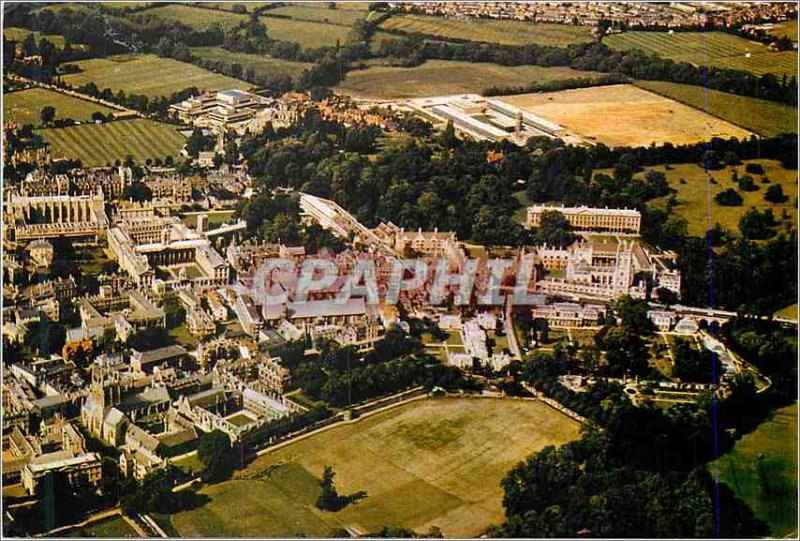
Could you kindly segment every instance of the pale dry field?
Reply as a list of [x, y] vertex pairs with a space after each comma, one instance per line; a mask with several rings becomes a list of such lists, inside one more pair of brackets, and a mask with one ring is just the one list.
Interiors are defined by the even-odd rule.
[[652, 142], [657, 145], [669, 142], [676, 145], [707, 141], [714, 137], [729, 138], [733, 137], [748, 138], [751, 132], [688, 106], [631, 85], [623, 84], [552, 92], [526, 94], [501, 97], [503, 101], [564, 126], [568, 131], [591, 142], [601, 142], [611, 147], [622, 146], [649, 146]]
[[[406, 527], [425, 534], [431, 526], [440, 527], [445, 536], [472, 537], [480, 535], [489, 526], [503, 521], [501, 480], [515, 464], [548, 445], [560, 445], [579, 437], [580, 424], [538, 401], [503, 399], [447, 399], [415, 401], [347, 425], [342, 425], [265, 454], [234, 475], [234, 479], [202, 488], [200, 494], [210, 500], [197, 508], [170, 516], [171, 525], [183, 536], [328, 536], [341, 527], [364, 533], [377, 532], [383, 526]], [[336, 472], [336, 487], [342, 495], [364, 490], [368, 496], [336, 513], [320, 511], [313, 505], [319, 492], [318, 480], [327, 464]]]

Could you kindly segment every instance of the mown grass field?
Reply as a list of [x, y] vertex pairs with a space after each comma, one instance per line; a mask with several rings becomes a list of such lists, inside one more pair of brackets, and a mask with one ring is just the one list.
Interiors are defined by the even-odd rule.
[[[735, 235], [740, 235], [738, 227], [739, 220], [746, 211], [752, 208], [760, 210], [771, 209], [777, 220], [796, 227], [797, 222], [796, 197], [798, 192], [797, 185], [797, 174], [795, 170], [782, 168], [779, 162], [772, 160], [751, 160], [763, 165], [766, 175], [772, 183], [780, 183], [788, 199], [783, 203], [777, 204], [764, 201], [764, 193], [769, 185], [760, 182], [760, 175], [753, 175], [759, 190], [750, 192], [739, 190], [736, 184], [731, 181], [733, 166], [709, 173], [717, 184], [710, 183], [703, 169], [697, 164], [675, 164], [667, 171], [663, 165], [649, 168], [664, 172], [671, 187], [677, 190], [677, 198], [680, 203], [673, 211], [687, 220], [689, 235], [703, 236], [710, 227], [708, 213], [710, 200], [710, 224], [718, 223]], [[716, 194], [729, 188], [736, 189], [743, 199], [743, 206], [721, 206], [712, 199]], [[744, 165], [736, 166], [740, 178], [745, 174]], [[664, 205], [666, 198], [653, 202], [657, 205]], [[787, 219], [781, 220], [784, 212], [788, 215]], [[686, 183], [681, 183], [682, 178]], [[639, 177], [642, 173], [634, 176]]]
[[349, 72], [345, 80], [337, 87], [337, 91], [355, 96], [382, 99], [408, 98], [469, 92], [481, 93], [490, 86], [514, 86], [556, 80], [597, 76], [596, 72], [584, 72], [562, 67], [545, 68], [536, 66], [501, 66], [497, 64], [438, 60], [430, 60], [421, 65], [411, 68], [381, 66], [376, 63], [368, 69]]
[[710, 466], [710, 470], [731, 488], [737, 495], [749, 505], [757, 517], [765, 521], [771, 527], [771, 536], [778, 538], [797, 535], [797, 403], [777, 410], [771, 419], [759, 426], [754, 432], [744, 435], [735, 445], [733, 449]]
[[234, 27], [240, 23], [247, 20], [247, 15], [235, 13], [225, 10], [213, 9], [209, 9], [182, 4], [167, 4], [169, 5], [157, 6], [138, 12], [141, 15], [152, 15], [167, 20], [179, 22], [197, 30], [203, 30], [214, 24], [218, 23], [227, 28]]
[[[504, 399], [445, 399], [417, 401], [380, 413], [350, 425], [339, 426], [261, 456], [227, 482], [202, 488], [199, 493], [211, 500], [194, 509], [171, 516], [171, 525], [183, 536], [327, 536], [345, 527], [364, 533], [375, 532], [385, 525], [408, 527], [424, 534], [434, 524], [447, 536], [477, 536], [490, 525], [503, 520], [501, 478], [518, 461], [549, 444], [560, 445], [579, 436], [579, 424], [539, 402]], [[336, 513], [322, 512], [313, 505], [319, 493], [318, 480], [326, 464], [335, 468], [337, 490], [344, 495], [366, 490], [368, 496]]]
[[109, 87], [115, 92], [122, 90], [127, 94], [139, 94], [151, 97], [168, 96], [175, 92], [194, 86], [207, 91], [235, 88], [248, 90], [252, 85], [243, 81], [208, 71], [194, 65], [167, 58], [163, 58], [153, 55], [122, 55], [99, 59], [93, 59], [77, 62], [82, 72], [62, 76], [63, 80], [72, 86], [81, 86], [92, 81], [101, 90]]
[[311, 49], [336, 46], [337, 42], [343, 45], [347, 43], [351, 28], [339, 25], [270, 17], [265, 17], [260, 18], [266, 26], [269, 37], [273, 39], [298, 43], [302, 48]]
[[63, 537], [121, 538], [129, 538], [138, 537], [137, 532], [129, 525], [125, 519], [120, 516], [107, 519], [76, 529], [68, 531]]
[[269, 10], [264, 13], [266, 16], [273, 15], [278, 15], [290, 17], [293, 19], [327, 23], [341, 25], [350, 27], [357, 21], [363, 19], [367, 16], [367, 12], [363, 10], [346, 9], [337, 7], [337, 9], [330, 9], [327, 4], [306, 5], [293, 5], [283, 6]]
[[103, 124], [87, 124], [62, 128], [54, 128], [38, 131], [50, 145], [51, 154], [55, 158], [78, 158], [87, 166], [103, 166], [118, 159], [123, 160], [129, 153], [139, 163], [144, 164], [147, 159], [164, 158], [169, 155], [176, 158], [185, 141], [184, 137], [170, 126], [145, 119], [115, 121]]
[[13, 121], [21, 125], [30, 124], [36, 127], [40, 125], [40, 110], [47, 105], [55, 107], [56, 111], [56, 119], [71, 118], [77, 121], [89, 121], [93, 112], [100, 112], [106, 115], [114, 111], [111, 108], [95, 103], [70, 96], [57, 92], [41, 88], [32, 88], [25, 90], [5, 93], [3, 97], [4, 118], [6, 122]]
[[309, 69], [314, 65], [309, 63], [295, 62], [253, 54], [238, 53], [229, 51], [218, 47], [198, 47], [189, 49], [191, 54], [200, 58], [231, 63], [237, 63], [241, 65], [243, 70], [252, 67], [256, 74], [268, 75], [275, 74], [283, 74], [295, 79], [306, 69]]
[[555, 92], [525, 94], [501, 97], [504, 101], [559, 124], [573, 134], [591, 141], [601, 142], [611, 147], [620, 146], [644, 146], [669, 142], [676, 145], [709, 140], [713, 137], [750, 137], [750, 132], [688, 106], [631, 85], [624, 84], [567, 90]]
[[784, 133], [797, 133], [797, 108], [775, 102], [727, 93], [692, 85], [687, 85], [661, 81], [636, 81], [637, 86], [701, 110], [763, 136], [772, 136]]
[[772, 52], [763, 44], [722, 32], [677, 32], [673, 34], [661, 32], [637, 32], [633, 31], [606, 37], [603, 41], [612, 48], [621, 50], [640, 49], [675, 61], [686, 62], [699, 66], [707, 65], [722, 68], [727, 68], [747, 71], [760, 75], [764, 73], [797, 75], [797, 55], [795, 51]]
[[12, 27], [3, 28], [3, 36], [8, 40], [12, 40], [22, 42], [29, 34], [33, 34], [34, 38], [37, 43], [43, 38], [49, 41], [59, 49], [63, 48], [66, 42], [63, 36], [56, 34], [46, 34], [44, 35], [37, 31], [33, 31], [26, 28]]
[[789, 37], [792, 41], [797, 42], [798, 38], [798, 20], [789, 20], [777, 24], [767, 33], [778, 38], [785, 36]]
[[592, 38], [590, 27], [542, 23], [535, 23], [512, 20], [474, 19], [460, 20], [441, 17], [407, 14], [393, 16], [381, 23], [380, 28], [408, 33], [419, 33], [446, 38], [451, 38], [510, 45], [538, 44], [563, 47], [570, 44], [591, 42]]
[[796, 320], [798, 319], [798, 303], [793, 304], [785, 307], [775, 312], [775, 316], [784, 318], [788, 318]]
[[105, 8], [113, 10], [123, 10], [131, 8], [143, 8], [152, 4], [152, 2], [101, 2]]

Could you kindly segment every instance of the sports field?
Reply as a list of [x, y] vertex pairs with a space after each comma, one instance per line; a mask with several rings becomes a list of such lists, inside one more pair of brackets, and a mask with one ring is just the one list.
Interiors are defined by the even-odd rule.
[[269, 37], [273, 39], [298, 43], [302, 48], [311, 49], [336, 46], [337, 42], [343, 45], [347, 43], [351, 29], [348, 27], [330, 24], [269, 17], [264, 16], [260, 19], [266, 26]]
[[[419, 400], [371, 416], [352, 424], [336, 427], [266, 454], [236, 474], [233, 480], [203, 488], [199, 493], [211, 499], [205, 505], [171, 516], [172, 526], [183, 536], [327, 536], [342, 528], [363, 533], [376, 531], [385, 525], [408, 527], [422, 533], [437, 525], [446, 536], [476, 536], [503, 519], [501, 479], [513, 465], [548, 444], [560, 445], [579, 436], [579, 424], [540, 402], [505, 399], [472, 399]], [[335, 468], [337, 490], [344, 495], [366, 490], [367, 497], [336, 513], [318, 511], [313, 505], [319, 493], [318, 480], [326, 464]]]
[[224, 28], [230, 28], [234, 27], [240, 23], [247, 20], [247, 15], [234, 13], [234, 12], [215, 9], [208, 9], [181, 4], [167, 4], [169, 5], [157, 6], [139, 12], [140, 15], [152, 15], [167, 20], [179, 22], [188, 26], [196, 30], [203, 30], [214, 24], [220, 23]]
[[3, 36], [7, 39], [22, 42], [29, 34], [33, 34], [34, 38], [37, 43], [43, 38], [45, 38], [59, 49], [63, 48], [65, 44], [65, 40], [63, 36], [56, 34], [48, 34], [44, 35], [37, 31], [33, 31], [26, 28], [12, 27], [3, 28]]
[[710, 471], [715, 474], [749, 505], [757, 517], [765, 521], [771, 528], [771, 537], [781, 538], [797, 536], [797, 403], [777, 410], [772, 418], [761, 425], [752, 433], [744, 435], [731, 451], [710, 465]]
[[482, 93], [487, 88], [493, 86], [515, 86], [555, 80], [588, 77], [599, 75], [594, 72], [584, 72], [562, 67], [514, 66], [501, 66], [497, 64], [439, 60], [430, 60], [421, 65], [411, 68], [390, 67], [375, 65], [365, 70], [350, 71], [344, 81], [335, 89], [339, 92], [354, 96], [381, 99], [391, 99], [421, 97], [468, 92]]
[[4, 118], [6, 122], [13, 121], [22, 125], [29, 124], [40, 126], [40, 111], [45, 106], [53, 106], [56, 110], [56, 119], [71, 118], [77, 121], [89, 121], [93, 112], [100, 112], [106, 115], [114, 111], [111, 108], [95, 103], [70, 96], [57, 92], [40, 88], [33, 88], [25, 90], [5, 93], [3, 97]]
[[112, 121], [105, 124], [87, 124], [62, 128], [51, 128], [39, 132], [50, 145], [51, 154], [56, 158], [78, 158], [86, 166], [103, 166], [118, 159], [123, 160], [129, 153], [141, 165], [148, 159], [164, 158], [169, 155], [176, 157], [184, 143], [184, 137], [170, 126], [145, 119]]
[[701, 110], [763, 136], [772, 136], [784, 133], [797, 133], [797, 108], [780, 103], [727, 93], [692, 85], [687, 85], [661, 81], [635, 81], [637, 86]]
[[501, 97], [502, 100], [561, 125], [574, 134], [587, 140], [601, 142], [611, 147], [620, 146], [644, 146], [669, 142], [676, 145], [709, 140], [713, 137], [749, 137], [751, 133], [732, 124], [677, 102], [631, 85], [623, 84], [567, 90], [556, 92], [526, 94]]
[[293, 19], [328, 23], [351, 27], [357, 21], [363, 19], [367, 16], [367, 12], [363, 10], [356, 10], [339, 8], [335, 9], [330, 9], [327, 4], [319, 4], [315, 5], [295, 5], [283, 6], [266, 11], [264, 15], [278, 15], [290, 17]]
[[210, 91], [233, 88], [248, 89], [252, 86], [243, 81], [211, 72], [190, 64], [167, 58], [163, 58], [153, 55], [122, 55], [99, 59], [93, 59], [77, 62], [82, 72], [62, 76], [63, 80], [72, 86], [81, 86], [92, 81], [101, 90], [109, 87], [115, 92], [122, 90], [128, 95], [139, 94], [151, 97], [166, 96], [193, 86]]
[[295, 62], [274, 58], [267, 57], [263, 55], [239, 53], [233, 52], [217, 47], [198, 47], [189, 49], [191, 54], [200, 58], [230, 63], [237, 63], [241, 65], [243, 69], [252, 68], [257, 75], [267, 75], [280, 74], [288, 76], [295, 80], [304, 70], [309, 69], [314, 65], [309, 63]]
[[678, 32], [671, 34], [663, 32], [638, 32], [634, 31], [605, 37], [604, 42], [612, 48], [623, 50], [638, 49], [669, 59], [681, 62], [686, 62], [699, 66], [710, 66], [748, 71], [760, 75], [765, 73], [797, 75], [797, 53], [793, 51], [773, 52], [765, 45], [723, 32]]
[[[709, 173], [717, 184], [710, 183], [702, 167], [696, 164], [672, 164], [668, 170], [663, 166], [648, 168], [664, 172], [671, 187], [677, 190], [677, 197], [679, 204], [673, 211], [688, 221], [688, 234], [702, 237], [709, 228], [708, 202], [711, 201], [711, 213], [710, 224], [718, 223], [735, 235], [740, 235], [738, 227], [739, 220], [746, 211], [752, 208], [760, 210], [772, 209], [777, 220], [796, 226], [797, 218], [795, 198], [797, 194], [797, 171], [790, 169], [784, 169], [779, 162], [772, 160], [750, 160], [762, 165], [771, 183], [780, 183], [787, 198], [784, 203], [770, 203], [764, 199], [764, 193], [770, 184], [761, 183], [761, 175], [753, 175], [755, 182], [759, 189], [755, 191], [739, 190], [731, 178], [734, 167], [729, 167]], [[712, 199], [718, 193], [729, 188], [735, 189], [743, 199], [742, 206], [721, 206]], [[745, 174], [745, 169], [743, 165], [737, 167], [739, 178]], [[666, 198], [654, 202], [657, 205], [665, 203]], [[786, 220], [781, 219], [784, 212], [789, 216]], [[644, 172], [635, 176], [643, 176]]]
[[381, 23], [380, 28], [408, 33], [420, 33], [433, 36], [510, 45], [536, 44], [563, 47], [570, 44], [589, 42], [593, 40], [590, 27], [542, 23], [536, 23], [512, 20], [478, 19], [469, 19], [465, 20], [422, 15], [405, 14], [393, 16]]

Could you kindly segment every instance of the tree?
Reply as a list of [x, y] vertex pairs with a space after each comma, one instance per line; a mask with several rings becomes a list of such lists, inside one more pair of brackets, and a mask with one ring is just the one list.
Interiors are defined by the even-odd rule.
[[334, 482], [335, 473], [331, 466], [325, 466], [322, 478], [319, 483], [322, 491], [316, 502], [316, 506], [320, 509], [328, 511], [338, 511], [341, 507], [341, 497], [336, 490]]
[[743, 199], [739, 193], [732, 188], [729, 188], [717, 194], [714, 199], [719, 205], [726, 206], [741, 206]]
[[649, 307], [647, 301], [640, 299], [634, 299], [629, 296], [625, 296], [617, 301], [615, 305], [615, 310], [617, 314], [622, 320], [622, 324], [631, 331], [637, 334], [644, 334], [652, 331], [653, 326], [647, 314]]
[[546, 244], [549, 246], [559, 247], [563, 248], [572, 244], [577, 237], [572, 231], [571, 225], [564, 215], [557, 211], [545, 211], [541, 217], [540, 223], [534, 234], [535, 239], [538, 244]]
[[133, 182], [124, 188], [121, 196], [122, 198], [136, 202], [143, 202], [152, 200], [152, 190], [147, 185], [142, 182]]
[[775, 224], [775, 219], [771, 209], [761, 212], [752, 208], [744, 214], [740, 219], [739, 224], [739, 228], [743, 236], [749, 240], [763, 240], [771, 237], [776, 233], [771, 229]]
[[752, 176], [746, 174], [740, 178], [738, 183], [740, 190], [745, 191], [754, 191], [758, 190], [758, 186], [756, 185]]
[[199, 439], [198, 446], [198, 457], [204, 466], [203, 475], [204, 480], [210, 482], [218, 482], [228, 477], [232, 471], [231, 448], [231, 441], [227, 434], [218, 429], [216, 429], [211, 432], [202, 434]]
[[106, 120], [106, 116], [102, 113], [98, 111], [96, 111], [92, 113], [91, 118], [93, 122], [105, 122]]
[[43, 125], [47, 125], [54, 120], [56, 115], [56, 111], [55, 107], [51, 106], [44, 106], [40, 112], [40, 118]]
[[776, 203], [782, 203], [786, 201], [788, 197], [784, 195], [783, 189], [780, 184], [774, 184], [769, 186], [764, 195], [764, 199], [769, 202]]

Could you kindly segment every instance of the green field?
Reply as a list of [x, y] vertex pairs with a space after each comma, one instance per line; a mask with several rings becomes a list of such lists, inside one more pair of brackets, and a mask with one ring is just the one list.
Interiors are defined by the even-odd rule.
[[797, 108], [780, 103], [727, 93], [692, 85], [687, 85], [661, 81], [637, 81], [635, 85], [701, 110], [763, 136], [772, 136], [784, 133], [797, 133]]
[[151, 2], [100, 2], [105, 8], [113, 10], [123, 10], [131, 8], [143, 8], [151, 4]]
[[795, 537], [797, 533], [797, 403], [776, 411], [772, 419], [763, 423], [754, 432], [744, 435], [734, 446], [732, 450], [710, 466], [710, 470], [732, 489], [736, 494], [750, 506], [757, 517], [765, 521], [771, 527], [771, 537]]
[[269, 17], [261, 17], [266, 26], [269, 37], [273, 39], [298, 43], [302, 48], [313, 49], [327, 46], [332, 47], [339, 43], [343, 45], [347, 43], [351, 28], [337, 25]]
[[3, 35], [5, 39], [22, 42], [29, 34], [33, 34], [37, 44], [43, 37], [49, 41], [59, 49], [63, 48], [66, 42], [63, 36], [56, 34], [48, 34], [44, 35], [37, 31], [33, 31], [26, 28], [10, 27], [3, 29]]
[[71, 118], [77, 121], [86, 121], [91, 119], [91, 113], [100, 112], [106, 115], [114, 111], [111, 108], [95, 103], [70, 96], [57, 92], [40, 88], [32, 88], [25, 90], [5, 93], [3, 97], [4, 118], [6, 122], [11, 121], [16, 122], [22, 125], [29, 124], [36, 126], [40, 125], [40, 110], [47, 105], [55, 107], [56, 111], [56, 119]]
[[251, 68], [255, 71], [256, 75], [266, 75], [279, 74], [288, 76], [295, 80], [305, 69], [309, 69], [314, 65], [309, 63], [295, 62], [253, 54], [238, 53], [229, 51], [218, 47], [198, 47], [189, 49], [191, 54], [200, 58], [231, 63], [237, 63], [241, 65], [243, 69]]
[[93, 523], [83, 527], [69, 531], [64, 537], [85, 537], [108, 538], [129, 538], [138, 537], [137, 532], [129, 525], [125, 519], [120, 516], [114, 517]]
[[791, 20], [782, 22], [775, 25], [774, 28], [768, 31], [769, 34], [778, 38], [785, 36], [789, 37], [792, 41], [797, 42], [798, 38], [798, 24], [797, 20]]
[[535, 23], [512, 20], [478, 19], [459, 20], [448, 18], [419, 15], [404, 14], [393, 16], [381, 23], [380, 28], [408, 33], [420, 33], [433, 36], [510, 45], [536, 44], [563, 47], [570, 44], [592, 42], [591, 29], [587, 26], [578, 26], [542, 23]]
[[796, 303], [789, 306], [783, 308], [775, 312], [775, 316], [784, 318], [788, 318], [796, 320], [798, 319], [798, 304]]
[[103, 166], [118, 159], [123, 160], [129, 153], [139, 163], [144, 164], [147, 159], [165, 158], [168, 154], [176, 158], [184, 143], [184, 137], [170, 126], [145, 119], [137, 119], [111, 122], [104, 124], [87, 124], [62, 128], [52, 128], [39, 131], [49, 145], [53, 158], [78, 158], [87, 166]]
[[77, 62], [82, 72], [62, 76], [63, 80], [70, 85], [81, 86], [92, 81], [101, 90], [109, 87], [115, 92], [122, 90], [128, 95], [139, 94], [151, 97], [160, 96], [167, 96], [192, 86], [209, 91], [234, 88], [248, 89], [252, 86], [245, 82], [205, 70], [194, 65], [167, 58], [163, 58], [152, 55], [124, 55], [99, 59], [94, 59]]
[[228, 11], [213, 9], [207, 9], [181, 4], [168, 4], [170, 5], [157, 6], [139, 12], [139, 15], [151, 15], [163, 19], [182, 23], [196, 30], [205, 30], [210, 26], [218, 23], [226, 28], [230, 28], [234, 27], [240, 23], [247, 20], [247, 16], [243, 14], [239, 14]]
[[[385, 525], [402, 526], [425, 532], [432, 526], [438, 526], [446, 536], [478, 536], [490, 525], [503, 520], [501, 479], [514, 464], [548, 444], [560, 445], [579, 436], [579, 424], [539, 402], [504, 399], [443, 399], [416, 401], [318, 434], [263, 455], [228, 481], [199, 490], [211, 500], [197, 508], [171, 516], [171, 525], [183, 536], [327, 536], [342, 528], [365, 533], [376, 531]], [[337, 490], [344, 495], [366, 490], [367, 497], [336, 513], [318, 511], [313, 505], [319, 493], [318, 480], [326, 464], [335, 468]]]
[[361, 10], [341, 9], [343, 8], [330, 9], [327, 4], [319, 4], [315, 5], [300, 5], [282, 6], [265, 12], [265, 15], [278, 15], [291, 17], [292, 19], [327, 23], [351, 27], [357, 21], [366, 17], [367, 12]]
[[678, 32], [671, 34], [660, 32], [638, 32], [634, 31], [605, 37], [605, 43], [615, 49], [624, 50], [639, 49], [669, 59], [681, 62], [686, 62], [699, 66], [709, 65], [715, 67], [748, 71], [759, 75], [768, 73], [793, 75], [797, 75], [797, 55], [795, 51], [772, 52], [763, 44], [722, 32]]
[[[675, 164], [667, 171], [664, 166], [645, 168], [665, 172], [670, 186], [678, 191], [676, 196], [680, 204], [672, 211], [687, 220], [689, 235], [701, 236], [717, 222], [735, 235], [739, 235], [738, 222], [742, 215], [751, 208], [762, 210], [771, 208], [777, 220], [781, 222], [781, 217], [784, 210], [790, 218], [783, 221], [796, 227], [797, 215], [795, 198], [798, 192], [796, 171], [782, 168], [778, 162], [773, 160], [751, 160], [763, 165], [767, 177], [774, 183], [780, 183], [788, 200], [780, 204], [771, 203], [764, 200], [764, 193], [769, 184], [760, 183], [760, 175], [753, 175], [759, 190], [750, 192], [738, 190], [736, 184], [730, 181], [733, 167], [710, 172], [711, 177], [715, 179], [717, 184], [708, 183], [705, 172], [698, 164]], [[713, 201], [714, 195], [729, 188], [735, 188], [744, 200], [742, 206], [722, 206]], [[740, 177], [746, 174], [743, 165], [736, 168]], [[664, 204], [666, 197], [654, 202], [656, 206]], [[709, 201], [711, 199], [711, 210], [710, 227], [708, 217]], [[680, 179], [684, 179], [686, 184], [681, 184]]]
[[430, 60], [421, 65], [411, 68], [404, 68], [375, 65], [365, 70], [350, 71], [343, 82], [337, 87], [337, 91], [355, 96], [388, 99], [419, 97], [470, 92], [481, 93], [487, 88], [493, 86], [517, 86], [556, 80], [596, 76], [596, 72], [584, 72], [563, 67], [513, 66], [501, 66], [497, 64], [439, 60]]

